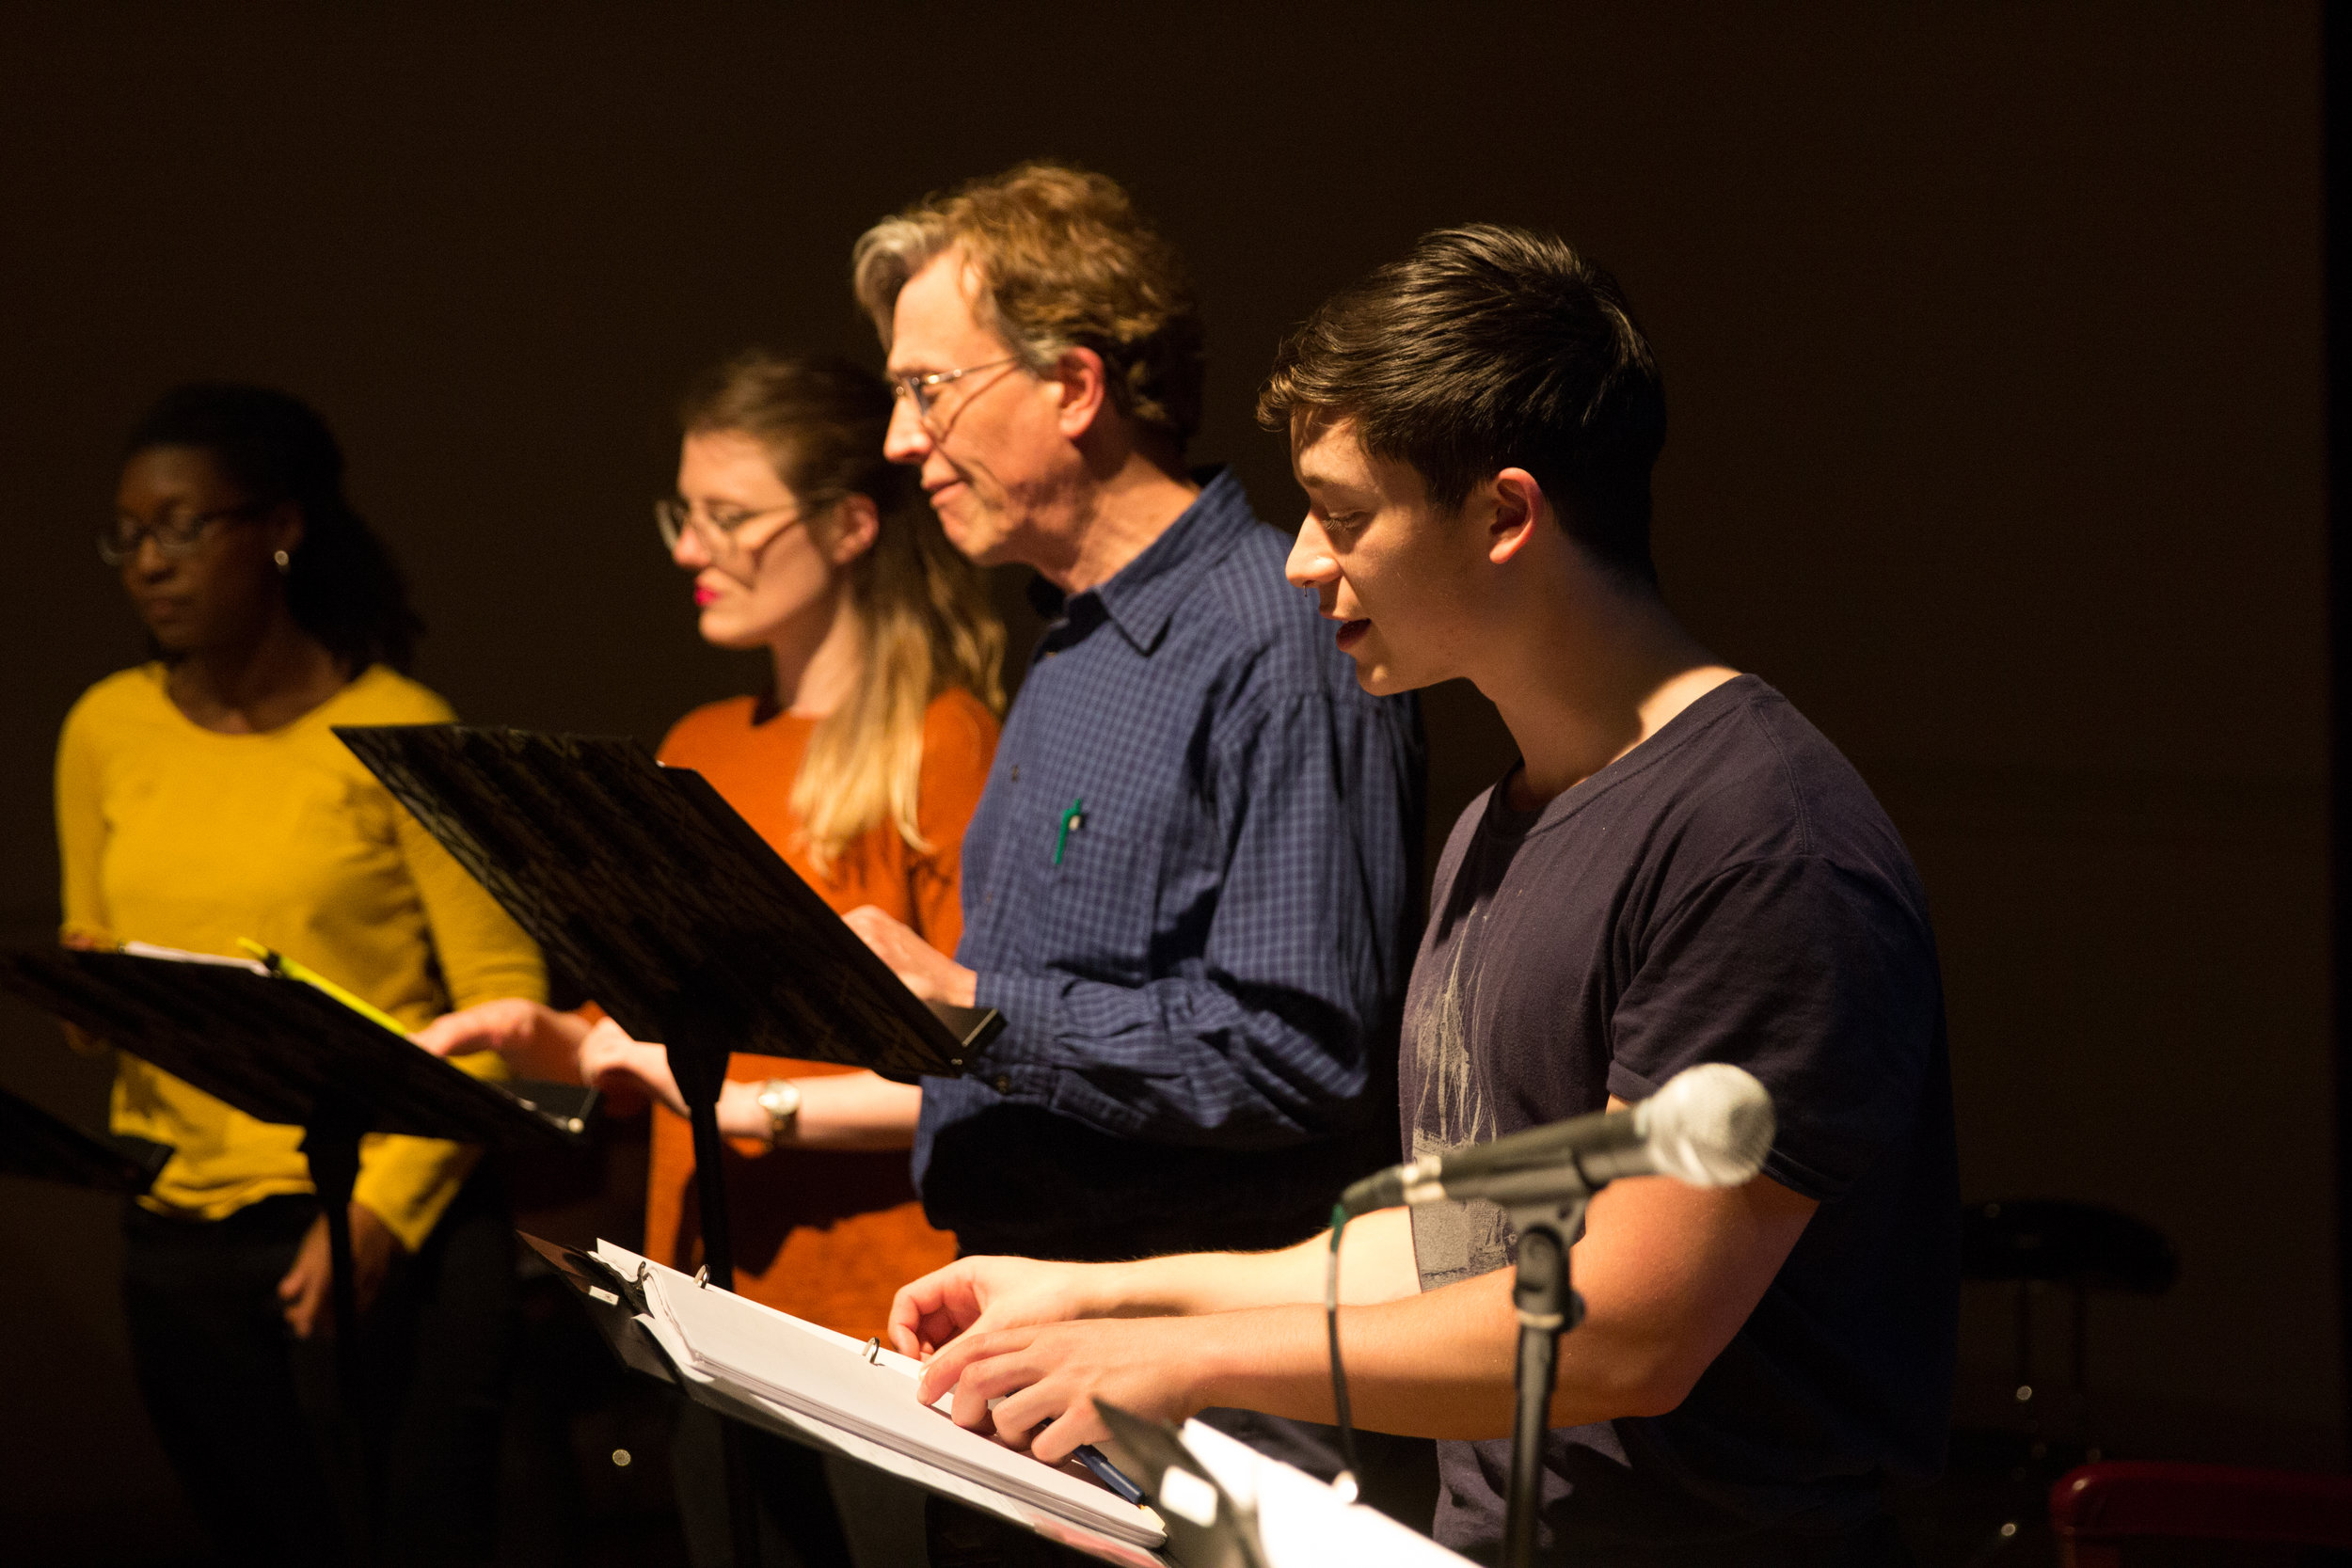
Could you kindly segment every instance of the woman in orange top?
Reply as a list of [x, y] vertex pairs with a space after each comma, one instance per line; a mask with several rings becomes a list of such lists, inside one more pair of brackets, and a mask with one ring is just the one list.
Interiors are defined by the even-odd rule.
[[[836, 911], [871, 904], [906, 922], [941, 951], [952, 953], [961, 932], [960, 841], [985, 781], [998, 731], [1002, 633], [974, 568], [948, 545], [911, 474], [881, 455], [892, 398], [886, 383], [844, 362], [781, 359], [755, 353], [721, 369], [687, 400], [676, 499], [659, 503], [656, 515], [675, 564], [692, 574], [702, 636], [721, 647], [767, 649], [773, 671], [770, 691], [698, 707], [671, 729], [660, 757], [702, 774]], [[739, 1292], [860, 1338], [883, 1332], [896, 1287], [952, 1259], [955, 1239], [926, 1223], [907, 1166], [920, 1089], [832, 1065], [739, 1053], [730, 1059], [727, 1104], [758, 1108], [726, 1171]], [[520, 1062], [608, 1083], [626, 1074], [676, 1103], [662, 1053], [608, 1029], [590, 1035], [594, 1016], [503, 1001], [446, 1017], [417, 1037], [443, 1054], [491, 1047]], [[689, 1124], [666, 1104], [656, 1104], [644, 1250], [688, 1271], [698, 1266], [701, 1236]], [[788, 1530], [803, 1558], [829, 1558], [824, 1528], [803, 1518]], [[689, 1501], [690, 1538], [702, 1534]]]

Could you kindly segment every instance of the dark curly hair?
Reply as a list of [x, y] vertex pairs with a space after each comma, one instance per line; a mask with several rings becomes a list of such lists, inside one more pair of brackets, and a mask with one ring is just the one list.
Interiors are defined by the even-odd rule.
[[339, 444], [322, 418], [299, 398], [271, 388], [224, 383], [196, 383], [168, 390], [135, 425], [126, 443], [125, 458], [166, 445], [205, 450], [261, 505], [292, 501], [305, 520], [301, 544], [293, 553], [285, 582], [288, 608], [297, 625], [357, 674], [374, 662], [406, 673], [424, 625], [409, 604], [405, 579], [382, 541], [353, 507], [343, 493], [344, 460]]

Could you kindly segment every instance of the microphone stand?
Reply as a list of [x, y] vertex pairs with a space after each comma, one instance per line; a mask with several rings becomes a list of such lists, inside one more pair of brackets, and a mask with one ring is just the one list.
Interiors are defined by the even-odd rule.
[[1537, 1518], [1542, 1499], [1543, 1447], [1551, 1398], [1556, 1387], [1559, 1338], [1581, 1323], [1584, 1306], [1571, 1287], [1569, 1249], [1581, 1229], [1591, 1189], [1572, 1163], [1567, 1168], [1526, 1172], [1521, 1180], [1506, 1184], [1523, 1189], [1498, 1196], [1519, 1237], [1513, 1299], [1519, 1328], [1515, 1383], [1516, 1405], [1502, 1568], [1532, 1568]]

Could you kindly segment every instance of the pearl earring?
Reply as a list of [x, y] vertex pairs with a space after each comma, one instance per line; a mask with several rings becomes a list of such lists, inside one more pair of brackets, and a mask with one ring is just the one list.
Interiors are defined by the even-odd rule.
[[290, 573], [291, 560], [289, 552], [282, 547], [274, 552], [273, 560], [280, 575]]

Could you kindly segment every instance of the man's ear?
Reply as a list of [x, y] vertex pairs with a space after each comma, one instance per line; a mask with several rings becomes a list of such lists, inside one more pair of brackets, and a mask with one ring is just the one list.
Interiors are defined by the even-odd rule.
[[823, 543], [825, 556], [835, 568], [845, 566], [871, 548], [878, 538], [880, 524], [878, 509], [873, 499], [861, 492], [852, 492], [837, 503], [834, 511], [834, 524], [830, 535]]
[[1063, 352], [1049, 377], [1060, 388], [1057, 419], [1063, 436], [1075, 440], [1091, 428], [1108, 399], [1106, 369], [1098, 352], [1081, 346]]
[[1488, 557], [1497, 565], [1508, 562], [1528, 546], [1548, 509], [1542, 487], [1526, 469], [1508, 467], [1499, 472], [1486, 487], [1494, 508], [1488, 522]]

